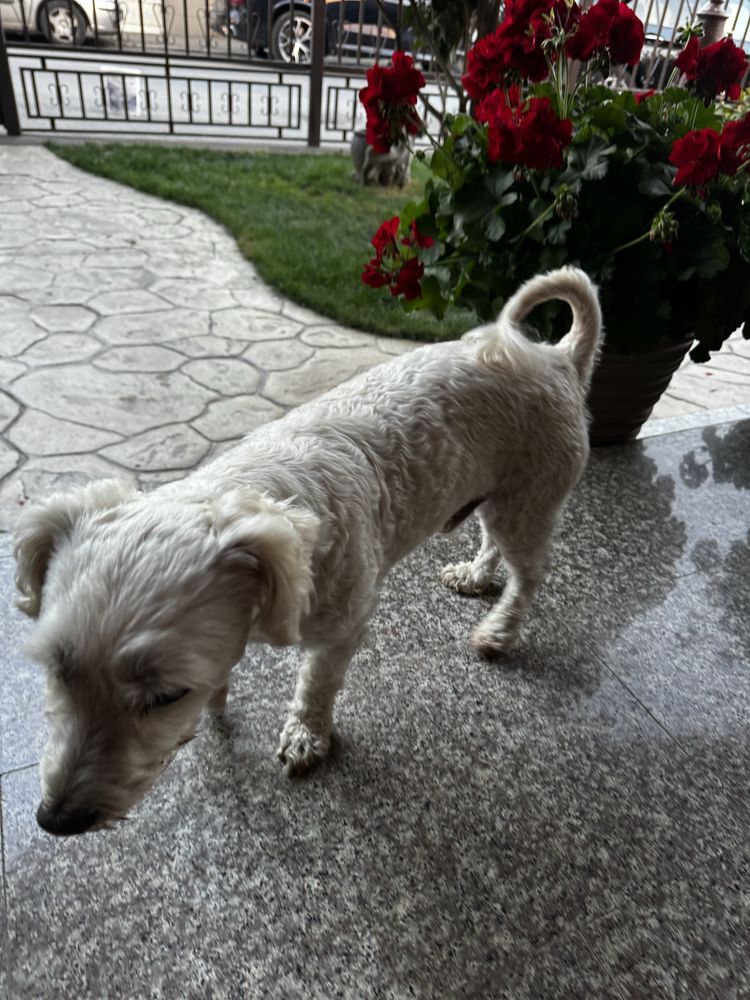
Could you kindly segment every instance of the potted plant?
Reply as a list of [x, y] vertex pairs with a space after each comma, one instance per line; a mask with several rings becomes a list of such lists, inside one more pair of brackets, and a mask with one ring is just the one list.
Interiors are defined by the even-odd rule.
[[[690, 346], [692, 360], [705, 361], [750, 315], [750, 115], [722, 99], [736, 99], [748, 59], [730, 38], [701, 48], [696, 27], [683, 29], [684, 48], [664, 92], [623, 92], [603, 85], [613, 66], [638, 64], [644, 39], [643, 24], [623, 2], [600, 0], [584, 13], [574, 0], [508, 0], [501, 26], [470, 49], [463, 85], [471, 102], [470, 112], [446, 119], [443, 136], [426, 159], [430, 172], [422, 199], [382, 226], [373, 240], [375, 255], [362, 273], [364, 282], [401, 297], [406, 309], [429, 308], [439, 317], [451, 306], [471, 307], [482, 321], [496, 317], [505, 299], [531, 275], [566, 263], [580, 266], [599, 284], [606, 331], [605, 348], [590, 394], [593, 441], [625, 440], [635, 435]], [[416, 106], [420, 81], [408, 58], [400, 54], [386, 98], [379, 81], [384, 70], [375, 66], [362, 93], [370, 131], [385, 144], [420, 129]], [[561, 303], [541, 307], [531, 319], [539, 336], [553, 341], [565, 331], [570, 318]]]

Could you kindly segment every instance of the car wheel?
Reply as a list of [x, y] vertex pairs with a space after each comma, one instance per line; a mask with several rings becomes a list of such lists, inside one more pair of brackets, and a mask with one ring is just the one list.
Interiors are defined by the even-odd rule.
[[71, 0], [50, 0], [42, 6], [39, 16], [39, 26], [47, 41], [53, 44], [79, 46], [83, 44], [88, 28], [88, 23], [85, 13]]
[[312, 43], [312, 19], [309, 12], [298, 12], [286, 11], [280, 15], [274, 23], [271, 35], [270, 46], [272, 58], [289, 63], [309, 63], [311, 59]]

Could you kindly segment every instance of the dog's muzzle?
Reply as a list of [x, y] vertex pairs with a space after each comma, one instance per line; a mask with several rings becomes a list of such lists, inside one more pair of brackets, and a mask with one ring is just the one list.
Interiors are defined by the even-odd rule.
[[101, 814], [95, 811], [89, 812], [69, 812], [58, 809], [50, 809], [42, 802], [37, 809], [37, 821], [40, 827], [47, 832], [59, 836], [67, 836], [85, 833], [95, 827], [101, 821]]

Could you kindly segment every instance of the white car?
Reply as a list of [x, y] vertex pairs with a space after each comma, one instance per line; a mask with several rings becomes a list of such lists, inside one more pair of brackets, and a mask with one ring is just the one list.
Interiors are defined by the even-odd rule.
[[82, 45], [87, 38], [96, 38], [100, 35], [110, 36], [118, 31], [118, 0], [0, 0], [0, 24], [5, 32], [22, 32], [25, 36], [41, 33], [50, 43], [64, 45]]

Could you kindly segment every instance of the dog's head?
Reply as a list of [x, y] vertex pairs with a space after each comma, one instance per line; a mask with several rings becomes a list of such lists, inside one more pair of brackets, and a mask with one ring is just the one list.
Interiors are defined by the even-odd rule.
[[46, 708], [50, 732], [42, 763], [42, 800], [37, 819], [50, 833], [73, 834], [110, 825], [140, 800], [178, 747], [194, 736], [203, 708], [216, 690], [225, 686], [250, 637], [282, 645], [296, 642], [311, 590], [311, 561], [318, 521], [310, 512], [237, 491], [218, 499], [178, 499], [174, 491], [140, 495], [119, 483], [107, 481], [55, 496], [25, 511], [15, 537], [19, 607], [38, 621], [26, 648], [47, 670]]

